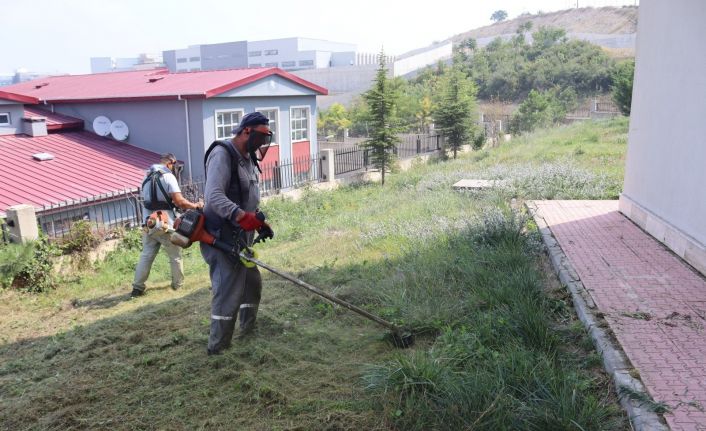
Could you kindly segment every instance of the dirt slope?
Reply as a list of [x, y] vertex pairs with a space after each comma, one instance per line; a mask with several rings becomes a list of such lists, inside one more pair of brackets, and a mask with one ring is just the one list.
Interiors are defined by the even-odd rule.
[[525, 22], [531, 21], [534, 29], [544, 26], [562, 28], [568, 33], [613, 34], [631, 34], [637, 31], [637, 7], [633, 6], [611, 7], [569, 9], [560, 11], [535, 15], [531, 14], [523, 15], [519, 17], [468, 31], [449, 38], [455, 43], [470, 38], [483, 38], [515, 33], [518, 27]]

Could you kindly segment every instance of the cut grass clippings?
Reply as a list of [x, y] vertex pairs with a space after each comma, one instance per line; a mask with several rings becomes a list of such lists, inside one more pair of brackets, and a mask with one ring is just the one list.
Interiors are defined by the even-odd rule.
[[[173, 293], [169, 288], [169, 264], [164, 256], [157, 257], [145, 296], [131, 302], [127, 298], [139, 249], [124, 247], [87, 272], [65, 277], [58, 289], [34, 294], [8, 289], [0, 291], [0, 388], [0, 429], [191, 429], [305, 430], [328, 429], [622, 430], [629, 425], [583, 331], [578, 331], [573, 311], [553, 277], [545, 271], [546, 260], [533, 224], [509, 202], [551, 193], [555, 196], [614, 198], [625, 149], [626, 120], [580, 124], [539, 132], [498, 148], [463, 156], [458, 160], [428, 164], [389, 177], [385, 185], [360, 185], [329, 192], [305, 192], [299, 203], [277, 198], [262, 205], [275, 230], [275, 240], [260, 247], [260, 259], [418, 333], [416, 345], [401, 351], [385, 343], [385, 329], [267, 273], [256, 335], [239, 340], [222, 356], [206, 357], [210, 299], [208, 273], [196, 246], [185, 251], [186, 289]], [[463, 178], [478, 178], [484, 174], [503, 178], [512, 186], [493, 191], [464, 193], [452, 191], [451, 184]], [[579, 172], [567, 182], [557, 172]], [[536, 167], [539, 177], [527, 175], [529, 165]]]

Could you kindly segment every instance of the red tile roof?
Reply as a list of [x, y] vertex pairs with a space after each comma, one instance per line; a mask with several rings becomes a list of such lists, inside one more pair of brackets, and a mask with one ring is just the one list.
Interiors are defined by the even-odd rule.
[[[0, 136], [0, 152], [3, 166], [0, 170], [0, 213], [4, 213], [9, 206], [20, 204], [29, 204], [36, 207], [103, 195], [139, 187], [146, 171], [150, 165], [159, 161], [159, 155], [128, 144], [101, 137], [86, 131], [50, 134], [42, 137], [32, 137], [25, 135], [10, 135]], [[47, 152], [54, 156], [54, 160], [42, 161], [33, 160], [32, 154]]]
[[68, 75], [43, 78], [3, 87], [6, 92], [49, 102], [84, 102], [146, 100], [166, 100], [182, 98], [210, 98], [222, 93], [273, 75], [280, 76], [310, 89], [321, 95], [328, 95], [328, 90], [278, 68], [250, 68], [180, 73], [170, 73], [165, 69], [133, 71], [84, 75]]
[[0, 91], [0, 99], [2, 99], [21, 103], [36, 104], [40, 101], [35, 97], [23, 95], [5, 91]]
[[24, 115], [26, 118], [35, 117], [45, 117], [46, 119], [47, 130], [51, 132], [63, 130], [76, 130], [74, 129], [82, 130], [84, 125], [84, 120], [57, 113], [41, 109], [35, 106], [24, 106]]

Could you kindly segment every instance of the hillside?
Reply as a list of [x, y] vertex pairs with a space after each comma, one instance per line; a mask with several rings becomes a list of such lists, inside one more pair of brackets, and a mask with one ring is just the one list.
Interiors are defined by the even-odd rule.
[[544, 26], [564, 29], [570, 37], [589, 41], [610, 50], [619, 50], [622, 57], [627, 49], [629, 55], [634, 55], [635, 37], [637, 26], [637, 7], [633, 6], [611, 7], [569, 9], [550, 13], [532, 14], [523, 15], [519, 17], [472, 30], [452, 36], [449, 40], [458, 43], [469, 38], [473, 38], [477, 40], [479, 46], [484, 46], [495, 38], [514, 34], [519, 26], [526, 22], [532, 22], [533, 29]]

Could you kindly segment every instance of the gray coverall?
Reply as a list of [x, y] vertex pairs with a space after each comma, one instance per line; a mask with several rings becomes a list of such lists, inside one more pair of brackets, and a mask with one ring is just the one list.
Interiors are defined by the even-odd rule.
[[[251, 331], [255, 322], [262, 289], [261, 277], [257, 267], [247, 269], [237, 257], [228, 256], [223, 252], [202, 242], [200, 246], [202, 255], [209, 266], [212, 286], [211, 319], [208, 347], [210, 352], [219, 352], [230, 345], [234, 331], [235, 321], [239, 312], [241, 333]], [[248, 245], [252, 245], [254, 232], [245, 233], [237, 228], [235, 222], [235, 213], [238, 208], [248, 212], [257, 210], [260, 199], [257, 169], [251, 160], [242, 156], [238, 151], [234, 151], [237, 158], [237, 175], [232, 171], [231, 154], [224, 147], [216, 146], [209, 155], [206, 164], [205, 207], [206, 229], [218, 239], [233, 244], [238, 238], [238, 234]]]

